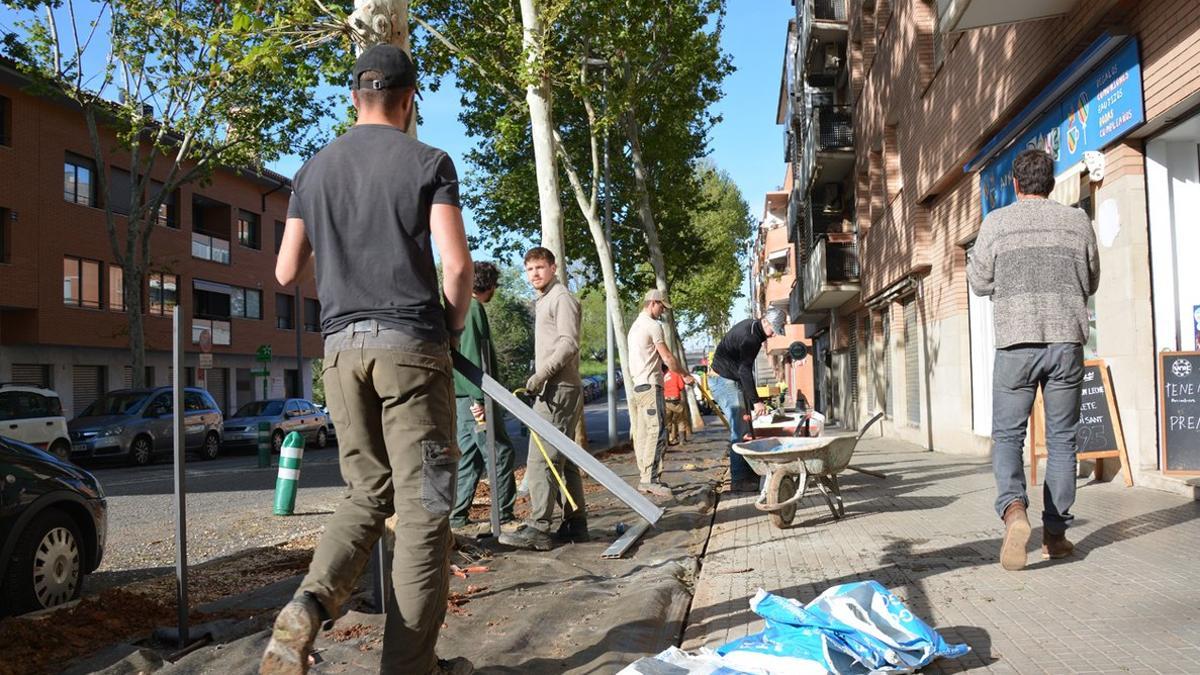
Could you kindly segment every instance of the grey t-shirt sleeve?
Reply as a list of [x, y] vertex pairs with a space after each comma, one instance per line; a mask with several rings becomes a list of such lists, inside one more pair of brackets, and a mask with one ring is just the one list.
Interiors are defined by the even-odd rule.
[[460, 208], [459, 183], [457, 173], [453, 162], [447, 154], [441, 152], [434, 169], [434, 175], [432, 179], [433, 190], [431, 203], [448, 205]]
[[300, 202], [294, 190], [289, 199], [287, 214], [287, 218], [293, 218], [304, 219], [301, 210]]

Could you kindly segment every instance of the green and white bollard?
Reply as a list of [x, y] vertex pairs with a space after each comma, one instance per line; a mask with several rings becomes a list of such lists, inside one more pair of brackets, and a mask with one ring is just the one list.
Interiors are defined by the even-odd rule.
[[280, 454], [274, 502], [274, 515], [292, 515], [294, 509], [304, 447], [304, 438], [299, 432], [291, 432], [284, 438]]

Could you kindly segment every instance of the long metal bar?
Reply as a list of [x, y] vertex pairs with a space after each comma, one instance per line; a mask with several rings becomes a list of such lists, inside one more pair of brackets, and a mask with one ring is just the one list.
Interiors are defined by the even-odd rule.
[[455, 369], [480, 388], [498, 404], [565, 455], [572, 462], [653, 525], [662, 517], [663, 510], [651, 502], [589, 453], [518, 399], [501, 384], [486, 374], [456, 351], [452, 351]]
[[188, 589], [187, 568], [185, 451], [184, 396], [184, 381], [182, 343], [182, 308], [178, 305], [174, 308], [173, 325], [173, 410], [174, 490], [176, 530], [176, 563], [178, 626], [179, 646], [188, 645]]
[[[487, 468], [491, 498], [490, 517], [491, 530], [494, 537], [500, 537], [500, 507], [499, 498], [500, 494], [496, 450], [497, 423], [494, 403], [491, 397], [485, 394], [484, 401], [484, 408], [486, 431]], [[481, 346], [481, 359], [485, 373], [493, 373], [493, 365], [491, 361], [491, 347], [490, 340], [483, 340]]]
[[651, 524], [647, 521], [643, 521], [630, 528], [627, 530], [604, 551], [601, 556], [602, 559], [618, 559], [622, 557], [628, 549], [632, 547], [635, 542], [640, 539], [649, 528]]

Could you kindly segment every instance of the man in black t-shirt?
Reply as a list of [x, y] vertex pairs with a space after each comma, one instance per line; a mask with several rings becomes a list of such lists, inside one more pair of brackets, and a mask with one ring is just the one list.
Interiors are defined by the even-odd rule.
[[[448, 517], [454, 500], [459, 451], [455, 441], [455, 404], [449, 348], [462, 332], [470, 299], [473, 271], [459, 206], [458, 183], [453, 163], [445, 153], [405, 135], [412, 116], [416, 73], [410, 58], [396, 47], [383, 44], [366, 50], [355, 63], [351, 96], [358, 114], [356, 124], [306, 162], [297, 174], [276, 270], [277, 281], [286, 288], [315, 270], [325, 342], [324, 382], [328, 407], [338, 431], [340, 464], [348, 493], [326, 526], [308, 572], [292, 602], [281, 611], [260, 667], [260, 673], [307, 673], [309, 652], [321, 621], [339, 616], [391, 514], [396, 516], [392, 578], [396, 592], [388, 603], [380, 672], [413, 673], [469, 673], [474, 670], [466, 660], [438, 661], [434, 650], [446, 608], [451, 537]], [[445, 274], [440, 294], [432, 251], [436, 244]]]

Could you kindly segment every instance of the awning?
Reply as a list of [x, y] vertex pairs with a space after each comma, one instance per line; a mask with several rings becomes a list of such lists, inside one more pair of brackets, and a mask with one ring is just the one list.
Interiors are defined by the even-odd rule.
[[219, 293], [228, 295], [232, 295], [233, 287], [229, 285], [197, 279], [193, 279], [193, 286], [195, 290]]
[[789, 252], [789, 248], [785, 248], [768, 253], [768, 259], [770, 262], [774, 262], [782, 260], [786, 260]]
[[1086, 75], [1128, 38], [1128, 34], [1107, 31], [1096, 40], [1032, 101], [983, 147], [964, 167], [964, 171], [969, 173], [979, 169], [998, 154], [1015, 139], [1031, 127], [1039, 118], [1084, 79]]
[[938, 0], [939, 29], [944, 32], [955, 32], [995, 25], [1009, 24], [1042, 19], [1065, 14], [1077, 4], [1076, 0]]

